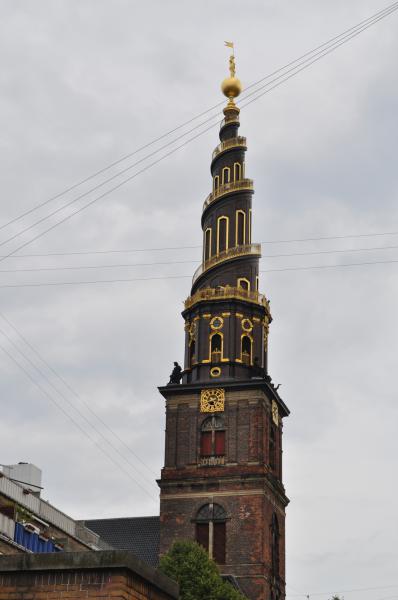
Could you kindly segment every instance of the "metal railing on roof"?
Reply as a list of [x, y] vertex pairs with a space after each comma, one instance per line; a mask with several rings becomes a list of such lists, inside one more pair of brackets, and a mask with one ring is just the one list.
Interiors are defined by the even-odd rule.
[[192, 283], [194, 284], [198, 277], [206, 271], [216, 265], [228, 260], [243, 256], [261, 256], [261, 244], [246, 244], [229, 248], [215, 255], [200, 265], [194, 273]]

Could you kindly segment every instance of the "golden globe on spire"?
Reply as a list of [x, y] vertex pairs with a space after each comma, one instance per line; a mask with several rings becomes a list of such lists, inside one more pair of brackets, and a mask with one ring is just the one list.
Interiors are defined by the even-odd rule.
[[225, 45], [230, 48], [231, 48], [232, 52], [229, 59], [229, 63], [230, 77], [224, 79], [221, 85], [221, 89], [223, 93], [229, 100], [227, 107], [235, 107], [234, 99], [241, 93], [242, 89], [242, 85], [240, 81], [236, 76], [236, 71], [234, 51], [234, 46], [233, 42], [225, 41]]

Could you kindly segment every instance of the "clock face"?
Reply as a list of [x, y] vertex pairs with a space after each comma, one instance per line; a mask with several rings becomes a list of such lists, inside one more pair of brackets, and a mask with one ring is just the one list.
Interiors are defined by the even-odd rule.
[[201, 391], [200, 406], [200, 411], [204, 413], [220, 412], [224, 411], [225, 393], [224, 389], [209, 389]]

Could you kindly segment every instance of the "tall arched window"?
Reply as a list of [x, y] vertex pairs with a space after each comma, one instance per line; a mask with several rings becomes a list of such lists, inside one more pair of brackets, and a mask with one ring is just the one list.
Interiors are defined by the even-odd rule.
[[196, 343], [194, 339], [192, 339], [189, 345], [189, 367], [192, 367], [196, 362], [196, 355], [195, 357], [196, 349]]
[[222, 184], [224, 185], [230, 182], [230, 168], [228, 167], [224, 167], [222, 171]]
[[223, 343], [222, 334], [218, 333], [211, 334], [210, 343], [210, 355], [211, 363], [217, 363], [221, 362], [222, 356], [223, 347]]
[[235, 182], [241, 180], [241, 175], [242, 171], [241, 164], [239, 163], [234, 163], [234, 180]]
[[212, 232], [211, 228], [207, 228], [205, 232], [204, 245], [204, 262], [208, 261], [211, 257], [211, 242]]
[[209, 557], [214, 559], [217, 564], [225, 564], [226, 552], [226, 524], [227, 516], [225, 510], [221, 505], [214, 503], [204, 505], [200, 508], [196, 516], [196, 541], [208, 551]]
[[247, 365], [251, 365], [252, 363], [252, 342], [251, 338], [247, 335], [243, 335], [241, 339], [241, 359], [243, 363]]
[[271, 561], [272, 573], [275, 578], [279, 578], [279, 567], [280, 563], [279, 552], [279, 526], [277, 517], [276, 513], [273, 513], [271, 521], [270, 531], [271, 535]]
[[214, 191], [218, 190], [220, 182], [220, 178], [218, 175], [214, 177], [213, 184], [213, 191]]
[[201, 429], [200, 454], [202, 457], [215, 456], [225, 456], [225, 429], [223, 420], [220, 416], [214, 415], [207, 418], [203, 423]]
[[245, 244], [246, 215], [243, 210], [236, 210], [236, 229], [235, 233], [236, 243], [237, 246]]
[[269, 447], [269, 463], [271, 470], [275, 470], [276, 466], [276, 429], [275, 425], [272, 423], [270, 424]]
[[238, 288], [244, 289], [248, 291], [250, 290], [250, 282], [248, 279], [244, 278], [238, 278]]
[[217, 253], [223, 252], [228, 249], [228, 239], [229, 238], [228, 231], [229, 218], [225, 216], [222, 216], [218, 218], [217, 225]]

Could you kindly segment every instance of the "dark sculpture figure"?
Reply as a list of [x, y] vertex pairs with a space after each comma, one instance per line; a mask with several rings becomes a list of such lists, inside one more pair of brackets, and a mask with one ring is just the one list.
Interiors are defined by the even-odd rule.
[[182, 369], [178, 362], [174, 362], [174, 367], [172, 372], [170, 376], [170, 379], [168, 385], [175, 384], [179, 384], [182, 377]]

